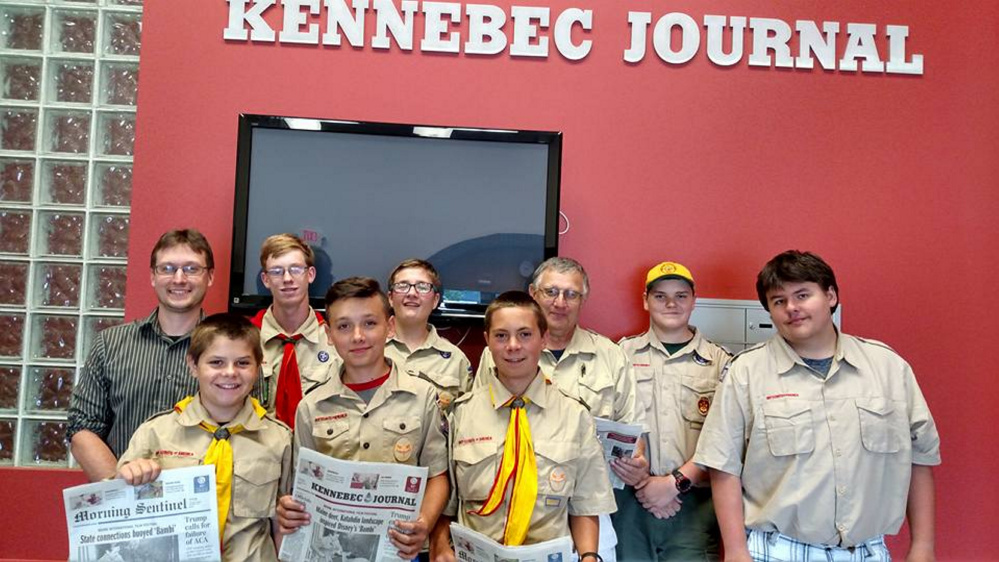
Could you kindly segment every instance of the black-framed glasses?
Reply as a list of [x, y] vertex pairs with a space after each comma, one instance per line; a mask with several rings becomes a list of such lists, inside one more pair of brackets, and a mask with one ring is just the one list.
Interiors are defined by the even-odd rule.
[[299, 277], [305, 274], [308, 270], [308, 266], [302, 265], [293, 265], [286, 268], [281, 266], [277, 266], [266, 269], [265, 272], [270, 278], [283, 278], [286, 272], [295, 277]]
[[188, 277], [198, 277], [202, 275], [207, 271], [207, 267], [196, 264], [192, 264], [178, 265], [169, 263], [157, 264], [153, 269], [154, 273], [159, 276], [170, 277], [174, 276], [178, 270]]
[[408, 293], [411, 288], [415, 288], [417, 293], [421, 295], [426, 295], [436, 290], [433, 284], [428, 282], [418, 282], [414, 283], [406, 282], [397, 282], [389, 286], [390, 290], [395, 293], [402, 294]]
[[538, 289], [543, 299], [547, 301], [553, 301], [557, 299], [561, 293], [566, 302], [575, 302], [580, 300], [583, 295], [582, 293], [573, 289], [560, 289], [556, 287], [546, 287]]

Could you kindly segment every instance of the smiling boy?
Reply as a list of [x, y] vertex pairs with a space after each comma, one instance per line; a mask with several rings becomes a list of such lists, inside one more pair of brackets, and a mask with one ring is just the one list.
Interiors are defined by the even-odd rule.
[[694, 461], [709, 468], [714, 502], [727, 560], [891, 560], [883, 535], [897, 533], [907, 514], [912, 535], [908, 560], [934, 560], [934, 488], [931, 466], [940, 464], [939, 439], [935, 425], [909, 365], [885, 344], [840, 333], [831, 318], [839, 304], [839, 291], [832, 268], [816, 254], [788, 250], [772, 259], [759, 273], [756, 286], [760, 302], [768, 310], [779, 333], [766, 342], [738, 354], [728, 366], [701, 434]]
[[[336, 282], [326, 294], [327, 330], [330, 342], [344, 360], [340, 371], [308, 391], [299, 406], [294, 434], [294, 450], [304, 447], [342, 460], [407, 464], [427, 467], [429, 478], [419, 517], [413, 521], [396, 521], [388, 536], [402, 558], [412, 559], [419, 553], [450, 495], [445, 438], [441, 432], [436, 389], [428, 382], [402, 373], [385, 355], [385, 344], [394, 327], [388, 300], [375, 279], [353, 277]], [[279, 523], [283, 534], [292, 533], [310, 521], [304, 506], [289, 495], [281, 498], [278, 507]]]
[[[118, 476], [134, 486], [156, 480], [161, 470], [215, 463], [216, 470], [222, 555], [224, 561], [271, 561], [277, 559], [273, 530], [276, 500], [280, 493], [286, 493], [290, 487], [292, 454], [290, 429], [270, 415], [249, 395], [257, 378], [261, 354], [258, 330], [245, 317], [224, 313], [209, 316], [192, 332], [188, 360], [189, 370], [198, 383], [198, 393], [178, 402], [172, 410], [153, 417], [138, 428], [118, 464]], [[224, 465], [227, 448], [231, 453], [231, 466]]]
[[428, 381], [438, 389], [438, 403], [442, 411], [446, 411], [454, 399], [471, 386], [471, 364], [465, 355], [458, 347], [439, 335], [435, 327], [429, 323], [430, 315], [440, 303], [442, 286], [439, 275], [434, 266], [425, 260], [409, 259], [399, 264], [389, 276], [388, 295], [394, 313], [395, 333], [388, 340], [384, 353], [403, 371]]
[[[449, 506], [450, 515], [466, 526], [506, 545], [526, 545], [570, 535], [582, 562], [600, 560], [597, 550], [599, 531], [598, 515], [613, 512], [616, 507], [591, 416], [581, 404], [551, 382], [539, 369], [539, 360], [547, 342], [547, 321], [541, 308], [528, 293], [513, 291], [501, 294], [485, 312], [485, 338], [495, 364], [490, 380], [457, 400], [450, 418], [450, 443], [456, 502]], [[446, 560], [454, 555], [448, 550], [434, 552]], [[445, 525], [439, 525], [434, 534], [449, 535]], [[436, 544], [445, 547], [448, 541], [438, 540]], [[503, 481], [502, 474], [512, 475]]]
[[262, 368], [263, 378], [263, 402], [268, 411], [275, 412], [278, 418], [293, 427], [297, 406], [306, 389], [327, 379], [339, 369], [339, 356], [327, 340], [322, 316], [309, 306], [309, 285], [316, 279], [315, 256], [311, 247], [294, 234], [283, 233], [270, 236], [263, 243], [260, 251], [261, 279], [273, 298], [272, 304], [256, 316], [252, 322], [260, 328], [264, 355]]

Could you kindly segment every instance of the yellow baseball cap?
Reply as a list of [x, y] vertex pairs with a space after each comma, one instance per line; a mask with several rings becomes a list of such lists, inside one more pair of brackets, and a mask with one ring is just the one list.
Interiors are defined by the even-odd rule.
[[694, 280], [692, 275], [688, 268], [678, 263], [669, 261], [660, 263], [649, 270], [646, 277], [646, 290], [659, 281], [665, 279], [680, 279], [689, 283], [692, 289], [694, 288]]

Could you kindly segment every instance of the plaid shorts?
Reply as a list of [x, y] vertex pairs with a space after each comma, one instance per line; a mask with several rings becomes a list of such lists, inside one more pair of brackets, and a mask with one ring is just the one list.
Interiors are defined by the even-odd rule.
[[750, 555], [755, 562], [891, 562], [891, 557], [882, 535], [853, 547], [839, 547], [801, 542], [779, 533], [754, 530], [747, 530], [747, 543]]

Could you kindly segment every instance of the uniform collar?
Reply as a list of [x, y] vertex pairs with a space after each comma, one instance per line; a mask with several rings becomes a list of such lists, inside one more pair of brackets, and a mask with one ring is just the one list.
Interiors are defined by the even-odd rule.
[[[547, 408], [547, 396], [548, 388], [551, 382], [539, 368], [537, 374], [522, 396], [526, 397], [530, 402], [535, 404], [542, 408]], [[491, 379], [489, 382], [494, 409], [499, 410], [513, 395], [500, 381], [494, 367]]]
[[[390, 393], [398, 391], [403, 392], [408, 392], [412, 394], [417, 394], [417, 388], [416, 377], [400, 377], [396, 364], [387, 358], [386, 359], [390, 366], [389, 378], [380, 386]], [[327, 383], [323, 385], [324, 395], [318, 398], [323, 399], [328, 397], [343, 396], [353, 396], [354, 394], [343, 382], [342, 378], [346, 367], [342, 365], [337, 373], [330, 377]], [[369, 406], [376, 405], [373, 399]]]
[[[425, 349], [434, 349], [438, 351], [447, 351], [440, 344], [442, 339], [432, 324], [428, 324], [428, 334], [422, 345], [415, 349], [410, 349], [410, 353]], [[407, 350], [409, 346], [393, 335], [388, 341], [392, 344]]]
[[[178, 422], [184, 427], [195, 427], [204, 422], [213, 425], [218, 424], [210, 416], [202, 403], [199, 392], [179, 415]], [[251, 401], [247, 397], [242, 408], [230, 422], [223, 425], [223, 427], [231, 427], [242, 425], [244, 430], [251, 431], [262, 429], [265, 425], [262, 419], [256, 415]]]
[[710, 356], [706, 347], [708, 343], [707, 341], [695, 326], [688, 326], [694, 335], [688, 344], [670, 356], [663, 344], [656, 335], [651, 326], [649, 330], [638, 338], [643, 347], [648, 346], [654, 348], [671, 359], [681, 357], [693, 353], [695, 353], [704, 360], [711, 362]]
[[263, 316], [260, 329], [262, 342], [267, 342], [283, 333], [288, 336], [292, 336], [301, 334], [303, 338], [313, 344], [320, 343], [320, 337], [324, 335], [316, 311], [310, 307], [305, 321], [292, 333], [285, 333], [274, 317], [272, 304], [267, 310]]
[[[788, 374], [796, 364], [804, 368], [809, 368], [802, 359], [779, 333], [772, 338], [775, 343], [776, 366], [778, 374]], [[857, 348], [853, 338], [842, 334], [836, 328], [837, 338], [836, 348], [833, 355], [833, 364], [826, 379], [827, 381], [837, 370], [836, 365], [843, 361], [855, 366], [862, 355]]]
[[[597, 352], [595, 340], [593, 336], [588, 330], [584, 329], [577, 325], [575, 329], [572, 337], [568, 346], [564, 351], [562, 356], [563, 358], [574, 354], [586, 354], [593, 355]], [[554, 357], [550, 349], [545, 349], [546, 353], [551, 354], [553, 359]]]

